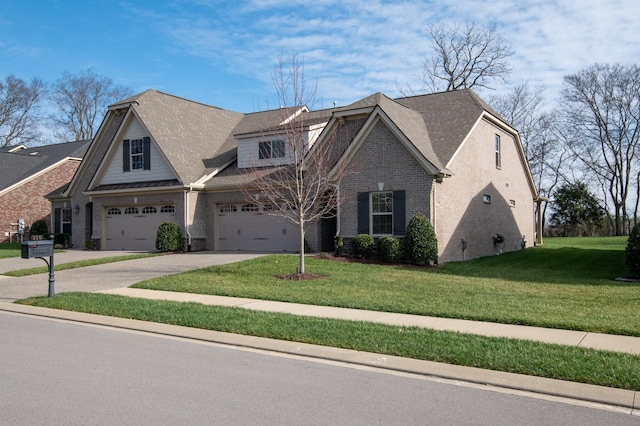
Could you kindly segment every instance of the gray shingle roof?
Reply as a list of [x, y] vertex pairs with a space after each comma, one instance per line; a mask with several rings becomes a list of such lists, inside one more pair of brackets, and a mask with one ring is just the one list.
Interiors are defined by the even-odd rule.
[[12, 147], [6, 147], [0, 150], [0, 186], [0, 190], [10, 187], [66, 158], [83, 158], [84, 155], [90, 143], [90, 139], [78, 141], [56, 144], [46, 145], [17, 150], [14, 152], [9, 152]]
[[168, 159], [176, 172], [182, 184], [194, 183], [217, 168], [222, 166], [235, 157], [236, 142], [230, 136], [234, 129], [243, 118], [244, 114], [221, 109], [153, 90], [149, 90], [126, 100], [114, 105], [122, 105], [129, 103], [136, 112], [154, 140]]
[[462, 143], [484, 111], [486, 111], [499, 118], [498, 114], [475, 94], [471, 89], [461, 90], [395, 99], [395, 101], [419, 113], [422, 117], [429, 132], [432, 148], [445, 168], [458, 148]]

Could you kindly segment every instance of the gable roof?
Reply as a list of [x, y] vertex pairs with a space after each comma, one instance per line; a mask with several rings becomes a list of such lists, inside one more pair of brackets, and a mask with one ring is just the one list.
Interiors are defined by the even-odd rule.
[[421, 115], [428, 130], [433, 150], [443, 165], [447, 165], [481, 116], [486, 112], [503, 121], [496, 112], [470, 89], [464, 89], [455, 91], [444, 92], [396, 99], [396, 102], [407, 107]]
[[154, 90], [149, 90], [110, 106], [111, 110], [128, 105], [135, 113], [170, 163], [183, 185], [194, 183], [214, 170], [223, 166], [235, 158], [235, 141], [229, 137], [245, 115], [234, 112], [188, 100]]
[[0, 192], [19, 183], [44, 170], [66, 159], [82, 159], [89, 145], [90, 140], [79, 141], [39, 146], [30, 148], [22, 147], [5, 147], [0, 150], [0, 168], [3, 172], [0, 175]]

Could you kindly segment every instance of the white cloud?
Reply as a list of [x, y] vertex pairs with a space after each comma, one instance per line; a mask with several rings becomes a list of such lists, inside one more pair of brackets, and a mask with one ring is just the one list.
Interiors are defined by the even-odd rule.
[[217, 2], [198, 2], [201, 9], [189, 9], [180, 16], [154, 16], [178, 49], [211, 61], [213, 67], [224, 67], [228, 70], [264, 82], [265, 93], [271, 90], [271, 73], [279, 55], [294, 50], [305, 59], [306, 75], [318, 80], [320, 97], [337, 100], [342, 104], [377, 91], [397, 96], [397, 83], [417, 86], [420, 66], [428, 52], [429, 42], [425, 35], [425, 27], [432, 23], [450, 22], [487, 24], [495, 22], [501, 35], [513, 48], [516, 53], [511, 60], [514, 70], [511, 80], [515, 83], [524, 80], [548, 86], [549, 97], [553, 98], [559, 89], [564, 75], [575, 72], [596, 62], [631, 62], [640, 56], [640, 48], [635, 39], [639, 34], [635, 18], [640, 15], [640, 4], [635, 0], [589, 1], [555, 0], [531, 0], [527, 2], [462, 0], [451, 2], [447, 0], [388, 2], [381, 0], [296, 0], [252, 0], [235, 7]]

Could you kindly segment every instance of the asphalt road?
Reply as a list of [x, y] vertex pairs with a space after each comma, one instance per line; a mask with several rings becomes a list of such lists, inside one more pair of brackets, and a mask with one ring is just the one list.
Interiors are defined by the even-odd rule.
[[638, 417], [627, 414], [479, 389], [371, 368], [356, 368], [340, 364], [248, 350], [189, 340], [1, 312], [0, 320], [0, 423], [14, 425], [113, 425], [257, 424], [264, 425], [305, 424], [394, 425], [427, 424], [450, 425], [638, 425]]

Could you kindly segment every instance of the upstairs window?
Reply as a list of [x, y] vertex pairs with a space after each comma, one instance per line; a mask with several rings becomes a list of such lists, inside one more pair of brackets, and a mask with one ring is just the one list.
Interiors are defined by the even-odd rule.
[[143, 143], [142, 139], [130, 140], [131, 170], [143, 169]]
[[259, 159], [263, 159], [282, 158], [285, 156], [285, 146], [283, 140], [274, 140], [272, 141], [264, 141], [259, 143]]
[[141, 139], [123, 140], [123, 172], [129, 172], [133, 170], [151, 170], [150, 159], [150, 137], [145, 137]]
[[496, 168], [500, 169], [501, 167], [501, 145], [500, 136], [496, 134], [495, 137], [495, 164]]

